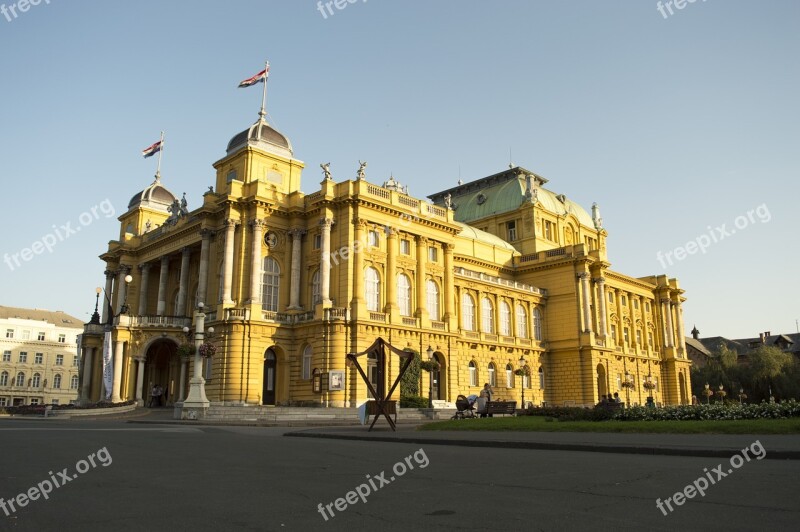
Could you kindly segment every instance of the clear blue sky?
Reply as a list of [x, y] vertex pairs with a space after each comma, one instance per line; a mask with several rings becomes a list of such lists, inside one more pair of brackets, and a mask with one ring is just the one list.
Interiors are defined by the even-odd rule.
[[[258, 72], [266, 58], [271, 62], [268, 103], [271, 122], [292, 140], [296, 156], [307, 163], [302, 190], [315, 191], [321, 178], [318, 163], [330, 161], [335, 180], [355, 177], [359, 159], [368, 161], [367, 179], [380, 184], [392, 172], [418, 198], [453, 185], [459, 179], [472, 180], [500, 171], [512, 161], [550, 179], [548, 187], [589, 207], [597, 201], [605, 221], [612, 269], [634, 276], [664, 273], [678, 278], [687, 295], [686, 328], [696, 324], [704, 336], [754, 337], [759, 331], [792, 332], [800, 315], [799, 248], [796, 239], [800, 169], [800, 31], [800, 3], [793, 1], [698, 0], [664, 17], [651, 0], [605, 2], [360, 0], [322, 16], [315, 1], [44, 1], [16, 17], [0, 15], [0, 73], [0, 156], [4, 189], [1, 254], [19, 253], [69, 221], [78, 231], [14, 269], [0, 263], [0, 304], [63, 310], [89, 321], [95, 287], [103, 284], [103, 264], [97, 257], [118, 234], [117, 217], [79, 218], [107, 199], [120, 215], [133, 195], [152, 181], [155, 159], [142, 160], [140, 152], [166, 130], [167, 144], [162, 170], [164, 184], [195, 208], [215, 176], [211, 163], [223, 156], [229, 138], [253, 122], [260, 104], [260, 89], [236, 89], [237, 82]], [[722, 224], [736, 232], [679, 261], [673, 249], [712, 233], [718, 240]]]

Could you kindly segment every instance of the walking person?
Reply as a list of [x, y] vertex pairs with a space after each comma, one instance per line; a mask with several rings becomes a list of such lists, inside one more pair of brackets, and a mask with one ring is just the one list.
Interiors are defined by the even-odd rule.
[[158, 402], [160, 407], [160, 401], [159, 397], [160, 393], [158, 384], [155, 384], [151, 389], [150, 394], [150, 398], [149, 405], [148, 405], [151, 409], [153, 406], [153, 402]]

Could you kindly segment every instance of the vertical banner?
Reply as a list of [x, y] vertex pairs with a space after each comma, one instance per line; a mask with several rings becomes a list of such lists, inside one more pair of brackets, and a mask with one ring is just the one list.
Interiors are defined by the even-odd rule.
[[102, 360], [103, 368], [103, 381], [105, 392], [105, 398], [106, 400], [110, 399], [112, 393], [113, 377], [112, 357], [111, 348], [111, 331], [106, 331], [104, 336]]

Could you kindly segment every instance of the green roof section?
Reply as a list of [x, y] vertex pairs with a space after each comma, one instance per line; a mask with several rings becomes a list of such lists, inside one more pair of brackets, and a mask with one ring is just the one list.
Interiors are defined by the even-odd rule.
[[448, 194], [455, 209], [454, 218], [457, 222], [469, 223], [492, 216], [514, 211], [527, 202], [526, 193], [529, 179], [536, 194], [536, 200], [545, 209], [557, 215], [574, 215], [582, 225], [593, 228], [594, 223], [590, 214], [579, 204], [542, 187], [548, 180], [521, 167], [513, 167], [505, 171], [428, 196], [434, 203], [441, 206], [445, 204], [445, 199]]
[[463, 238], [468, 238], [489, 245], [515, 252], [517, 251], [515, 247], [501, 238], [497, 236], [475, 228], [464, 223], [456, 221], [457, 225], [461, 226], [461, 230], [457, 236]]

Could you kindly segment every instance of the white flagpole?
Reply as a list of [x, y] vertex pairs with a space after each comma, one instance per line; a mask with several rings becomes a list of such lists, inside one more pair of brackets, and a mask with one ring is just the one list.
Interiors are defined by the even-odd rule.
[[264, 120], [266, 120], [266, 112], [265, 108], [267, 88], [268, 75], [269, 63], [268, 61], [265, 62], [264, 81], [264, 85], [263, 89], [261, 109], [258, 115]]
[[160, 179], [160, 169], [162, 156], [164, 149], [164, 133], [162, 130], [160, 140], [160, 146], [158, 158], [156, 177], [156, 179]]

